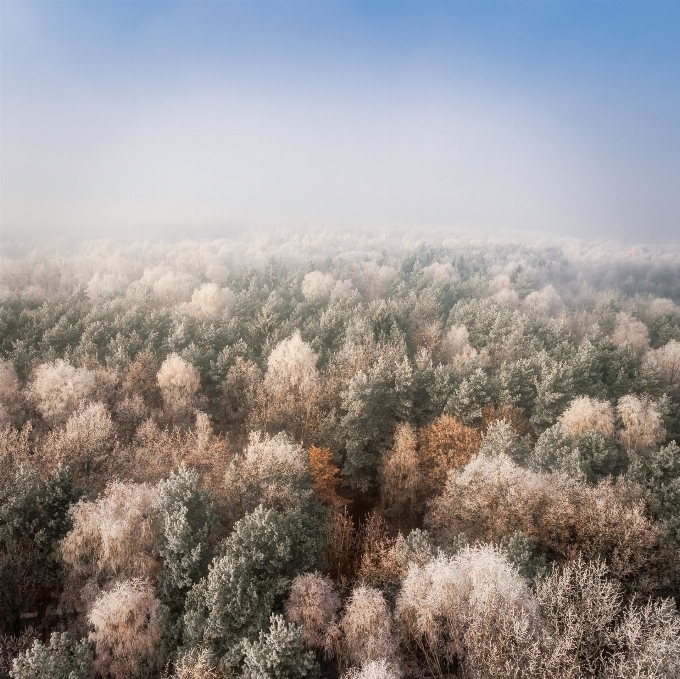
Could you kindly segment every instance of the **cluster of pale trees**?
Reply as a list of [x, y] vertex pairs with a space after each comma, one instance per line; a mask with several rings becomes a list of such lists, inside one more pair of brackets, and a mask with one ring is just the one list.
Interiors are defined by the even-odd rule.
[[0, 678], [32, 679], [244, 677], [248, 679], [302, 679], [322, 676], [349, 679], [591, 677], [618, 679], [680, 676], [680, 569], [680, 309], [672, 256], [641, 274], [650, 253], [611, 251], [612, 268], [572, 244], [538, 247], [464, 244], [430, 247], [349, 238], [233, 247], [225, 242], [164, 247], [92, 245], [51, 265], [35, 252], [4, 267], [0, 297], [0, 616]]

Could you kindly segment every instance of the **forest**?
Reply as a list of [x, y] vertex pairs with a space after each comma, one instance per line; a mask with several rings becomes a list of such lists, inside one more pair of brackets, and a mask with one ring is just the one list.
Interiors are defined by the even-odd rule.
[[680, 677], [680, 248], [566, 240], [447, 239], [431, 241], [321, 233], [242, 240], [191, 240], [168, 244], [90, 241], [72, 249], [4, 250], [0, 273], [0, 679], [424, 679], [437, 676], [473, 679], [646, 679]]

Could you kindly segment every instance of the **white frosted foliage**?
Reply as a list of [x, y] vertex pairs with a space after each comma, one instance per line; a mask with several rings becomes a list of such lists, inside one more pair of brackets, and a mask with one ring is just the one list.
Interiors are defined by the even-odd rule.
[[612, 405], [608, 402], [585, 396], [574, 398], [559, 419], [569, 435], [577, 437], [589, 430], [598, 430], [609, 437], [613, 437], [615, 428], [614, 411]]
[[661, 442], [665, 437], [665, 431], [661, 414], [657, 406], [649, 400], [632, 395], [628, 395], [619, 399], [617, 405], [617, 413], [622, 424], [622, 428], [618, 431], [618, 439], [624, 447], [635, 450], [649, 449]]
[[671, 340], [665, 345], [655, 350], [648, 352], [646, 356], [647, 360], [655, 360], [666, 383], [671, 386], [675, 387], [680, 385], [680, 343], [676, 340]]
[[194, 291], [192, 297], [191, 301], [186, 308], [190, 314], [200, 318], [207, 318], [220, 316], [228, 312], [232, 307], [235, 301], [235, 296], [231, 289], [227, 287], [221, 288], [214, 283], [207, 283]]
[[296, 577], [291, 586], [290, 594], [285, 606], [286, 617], [288, 621], [302, 627], [307, 644], [312, 647], [321, 648], [324, 643], [327, 630], [340, 607], [340, 600], [330, 580], [326, 577], [318, 573], [308, 573]]
[[616, 343], [620, 345], [626, 341], [637, 355], [643, 355], [649, 348], [649, 335], [646, 325], [638, 319], [624, 312], [620, 312], [617, 316], [615, 329], [612, 333], [612, 340]]
[[305, 299], [310, 300], [324, 298], [329, 296], [333, 288], [335, 282], [333, 277], [329, 274], [325, 274], [320, 271], [313, 271], [305, 275], [302, 284], [302, 291]]
[[30, 388], [31, 392], [42, 415], [48, 422], [53, 423], [65, 420], [79, 405], [82, 401], [88, 399], [95, 390], [95, 375], [85, 368], [76, 368], [61, 358], [56, 361], [42, 364], [36, 369]]
[[309, 345], [301, 339], [300, 332], [296, 330], [291, 337], [280, 342], [271, 353], [268, 360], [268, 368], [265, 377], [265, 388], [272, 394], [281, 394], [291, 390], [299, 391], [302, 395], [313, 391], [318, 387], [318, 372], [316, 368], [318, 357]]
[[95, 668], [105, 676], [109, 675], [118, 679], [128, 679], [139, 675], [144, 663], [156, 664], [160, 647], [161, 631], [158, 613], [159, 602], [154, 596], [154, 588], [151, 582], [143, 579], [132, 579], [117, 583], [113, 589], [100, 595], [95, 601], [89, 613], [88, 620], [93, 629], [89, 636], [90, 641], [94, 644], [96, 652]]
[[178, 398], [191, 396], [197, 392], [200, 386], [200, 377], [197, 370], [189, 363], [177, 354], [173, 353], [168, 356], [162, 364], [158, 372], [157, 377], [158, 384], [163, 394], [164, 398]]

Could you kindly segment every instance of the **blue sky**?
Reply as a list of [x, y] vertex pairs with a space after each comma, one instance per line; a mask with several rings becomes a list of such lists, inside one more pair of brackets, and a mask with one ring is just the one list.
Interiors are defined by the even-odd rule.
[[142, 233], [227, 233], [231, 227], [308, 226], [428, 229], [537, 230], [566, 235], [644, 240], [678, 240], [680, 233], [680, 5], [676, 0], [654, 1], [320, 1], [42, 0], [0, 0], [0, 151], [2, 230], [6, 234], [105, 236]]

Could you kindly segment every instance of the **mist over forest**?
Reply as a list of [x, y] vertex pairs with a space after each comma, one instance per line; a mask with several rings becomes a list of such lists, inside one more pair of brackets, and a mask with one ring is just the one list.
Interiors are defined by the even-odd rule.
[[21, 679], [149, 678], [346, 679], [596, 677], [623, 679], [680, 677], [680, 248], [547, 238], [414, 238], [314, 232], [168, 243], [89, 241], [75, 247], [5, 248], [0, 272], [0, 676]]
[[496, 2], [289, 1], [151, 2], [0, 0], [0, 679], [680, 679], [680, 5], [676, 2]]

